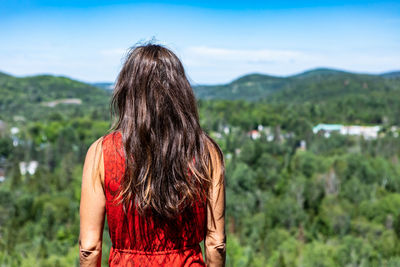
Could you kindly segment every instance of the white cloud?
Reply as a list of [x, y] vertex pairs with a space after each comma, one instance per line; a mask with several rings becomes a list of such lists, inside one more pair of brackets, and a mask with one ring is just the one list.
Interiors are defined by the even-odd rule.
[[193, 83], [205, 83], [209, 84], [216, 83], [226, 83], [242, 75], [254, 72], [263, 73], [274, 75], [279, 75], [292, 73], [304, 69], [303, 65], [313, 65], [317, 62], [321, 61], [321, 54], [314, 53], [293, 49], [240, 49], [222, 48], [206, 46], [191, 46], [183, 49], [181, 59]]
[[194, 47], [190, 47], [185, 50], [185, 54], [186, 60], [189, 60], [188, 64], [195, 62], [204, 61], [209, 61], [210, 59], [222, 61], [231, 61], [245, 63], [262, 63], [260, 64], [268, 63], [291, 62], [299, 60], [312, 59], [312, 56], [300, 51], [290, 50], [255, 49], [254, 50], [244, 49], [234, 49], [218, 48], [203, 46], [196, 46]]
[[399, 54], [395, 51], [383, 51], [379, 49], [367, 53], [363, 51], [348, 49], [333, 50], [321, 48], [312, 50], [284, 49], [230, 49], [205, 46], [192, 46], [183, 50], [182, 59], [189, 75], [194, 83], [204, 84], [225, 83], [245, 74], [257, 72], [273, 75], [284, 76], [291, 75], [314, 68], [324, 67], [329, 68], [342, 69], [348, 71], [374, 73], [379, 73], [399, 69]]

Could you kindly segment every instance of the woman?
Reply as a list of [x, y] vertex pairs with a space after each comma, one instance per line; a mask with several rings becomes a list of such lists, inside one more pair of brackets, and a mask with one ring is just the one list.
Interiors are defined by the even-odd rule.
[[[101, 266], [102, 233], [106, 213], [112, 245], [109, 260], [109, 266], [223, 266], [225, 262], [225, 246], [226, 242], [224, 216], [225, 206], [225, 188], [223, 155], [219, 147], [200, 127], [195, 98], [180, 61], [175, 54], [163, 46], [152, 44], [145, 44], [130, 50], [117, 80], [111, 103], [111, 109], [117, 117], [109, 133], [95, 141], [88, 150], [83, 168], [80, 213], [80, 266]], [[205, 256], [204, 261], [199, 243], [204, 240]]]

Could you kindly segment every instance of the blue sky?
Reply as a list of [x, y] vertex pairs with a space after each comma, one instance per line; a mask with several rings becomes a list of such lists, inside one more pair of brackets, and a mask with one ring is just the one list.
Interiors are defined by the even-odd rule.
[[147, 41], [154, 37], [158, 42], [170, 48], [181, 58], [191, 82], [195, 84], [205, 84], [226, 83], [242, 75], [255, 72], [283, 76], [294, 74], [316, 67], [327, 67], [366, 73], [380, 73], [393, 70], [400, 70], [400, 2], [380, 1], [218, 1], [101, 1], [16, 1], [0, 0], [0, 71], [20, 76], [46, 73], [65, 76], [88, 82], [114, 81], [121, 67], [127, 49], [139, 41]]

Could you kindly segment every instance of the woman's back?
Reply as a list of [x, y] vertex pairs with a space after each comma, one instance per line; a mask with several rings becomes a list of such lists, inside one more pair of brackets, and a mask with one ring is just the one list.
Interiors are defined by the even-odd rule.
[[92, 144], [88, 151], [83, 170], [80, 214], [81, 218], [80, 235], [81, 264], [87, 266], [97, 266], [100, 262], [104, 217], [106, 213], [113, 245], [109, 261], [111, 266], [124, 266], [128, 265], [143, 266], [163, 265], [168, 266], [205, 266], [199, 243], [204, 240], [206, 261], [207, 265], [218, 266], [224, 265], [225, 255], [225, 228], [224, 221], [225, 197], [224, 164], [222, 151], [200, 126], [195, 96], [179, 58], [171, 51], [161, 46], [149, 44], [131, 50], [118, 76], [111, 101], [111, 107], [117, 117], [112, 127], [112, 131]]
[[126, 266], [129, 262], [133, 266], [148, 266], [155, 265], [178, 266], [205, 266], [199, 244], [204, 239], [206, 232], [206, 219], [205, 200], [199, 199], [192, 209], [185, 212], [173, 221], [167, 223], [164, 219], [158, 218], [149, 213], [148, 216], [141, 216], [134, 207], [124, 212], [122, 204], [118, 204], [119, 189], [125, 168], [125, 160], [121, 132], [115, 131], [103, 137], [102, 145], [104, 164], [104, 188], [106, 199], [106, 210], [107, 218], [112, 245], [109, 261], [109, 266]]

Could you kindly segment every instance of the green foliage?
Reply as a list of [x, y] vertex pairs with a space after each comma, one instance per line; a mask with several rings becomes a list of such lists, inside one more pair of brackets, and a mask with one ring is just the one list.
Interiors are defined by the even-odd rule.
[[[8, 121], [16, 115], [22, 116], [27, 120], [35, 120], [42, 121], [47, 118], [51, 120], [58, 120], [64, 116], [69, 118], [81, 114], [93, 112], [95, 110], [99, 111], [105, 119], [108, 112], [104, 112], [104, 107], [107, 107], [108, 100], [110, 92], [96, 87], [61, 76], [57, 77], [48, 75], [43, 75], [20, 78], [7, 75], [0, 75], [0, 119]], [[77, 99], [81, 101], [81, 104], [67, 104], [61, 103], [56, 105], [57, 113], [53, 113], [54, 107], [46, 106], [52, 101], [64, 100], [65, 99]]]
[[[400, 266], [400, 141], [396, 134], [391, 132], [391, 125], [399, 125], [400, 80], [396, 78], [354, 74], [324, 69], [319, 69], [291, 77], [281, 78], [259, 75], [244, 76], [228, 85], [196, 87], [201, 125], [220, 144], [225, 156], [227, 185], [226, 190], [227, 266]], [[86, 151], [91, 143], [107, 132], [109, 125], [107, 105], [111, 93], [94, 87], [62, 77], [43, 76], [20, 78], [0, 74], [0, 118], [6, 122], [6, 129], [0, 133], [0, 166], [5, 172], [6, 180], [0, 184], [0, 266], [78, 266], [79, 204], [82, 167]], [[318, 123], [379, 124], [383, 127], [382, 136], [375, 140], [368, 140], [358, 137], [333, 134], [328, 138], [312, 132], [312, 127]], [[19, 162], [37, 160], [39, 165], [34, 174], [20, 174]], [[103, 265], [106, 266], [111, 244], [106, 225], [103, 240]], [[47, 102], [67, 98], [80, 98], [83, 104], [59, 104], [53, 107], [42, 105]], [[259, 125], [265, 126], [259, 138], [251, 139], [248, 132], [257, 129]], [[19, 127], [19, 133], [10, 134], [10, 127]], [[302, 140], [306, 142], [305, 150], [297, 148]]]

